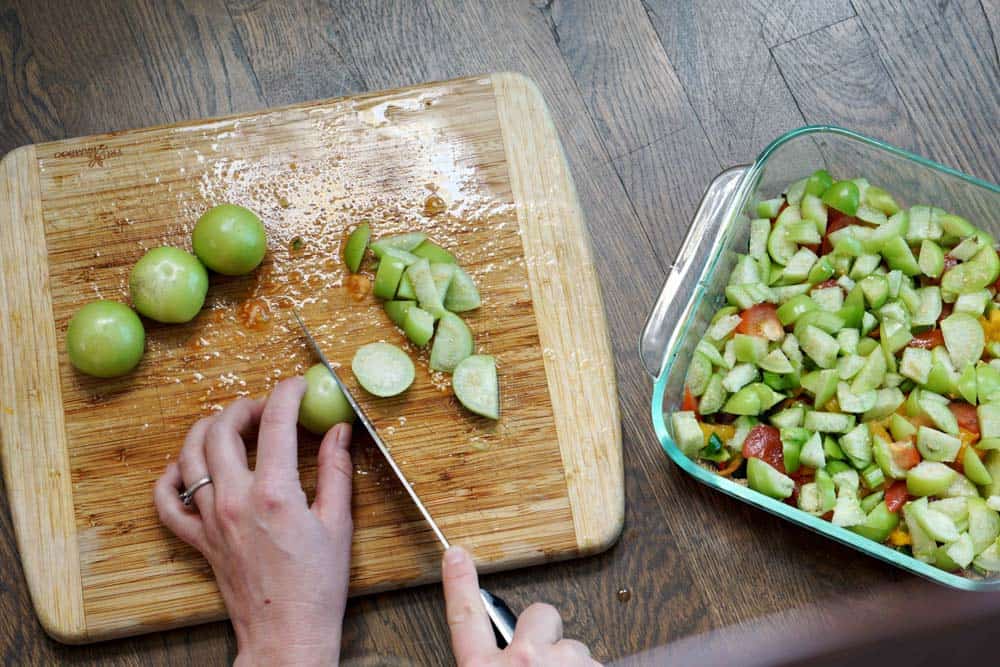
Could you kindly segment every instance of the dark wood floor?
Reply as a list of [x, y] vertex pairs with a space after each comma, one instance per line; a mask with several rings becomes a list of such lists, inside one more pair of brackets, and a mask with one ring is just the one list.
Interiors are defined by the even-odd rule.
[[[638, 334], [707, 182], [723, 168], [752, 160], [763, 146], [786, 130], [811, 122], [845, 125], [994, 182], [1000, 180], [1000, 76], [996, 33], [1000, 30], [1000, 5], [994, 0], [663, 0], [327, 2], [320, 0], [0, 0], [0, 153], [33, 142], [202, 117], [498, 70], [520, 71], [537, 81], [553, 112], [591, 229], [616, 359], [623, 419], [628, 510], [622, 541], [608, 553], [589, 559], [489, 577], [486, 583], [518, 607], [542, 598], [565, 610], [567, 633], [586, 640], [601, 660], [610, 660], [795, 608], [854, 599], [868, 605], [901, 586], [915, 597], [931, 592], [913, 578], [704, 489], [666, 461], [649, 424], [650, 383], [636, 355]], [[8, 664], [222, 664], [232, 659], [236, 644], [223, 623], [80, 648], [61, 647], [46, 638], [34, 618], [17, 558], [9, 515], [0, 512], [0, 653]], [[426, 588], [355, 599], [349, 606], [343, 655], [353, 664], [448, 664], [451, 660], [438, 588]], [[617, 596], [622, 587], [632, 591], [627, 603]]]

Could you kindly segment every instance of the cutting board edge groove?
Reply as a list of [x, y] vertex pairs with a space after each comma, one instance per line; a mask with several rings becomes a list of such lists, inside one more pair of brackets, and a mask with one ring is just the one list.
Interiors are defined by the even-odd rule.
[[[9, 503], [24, 574], [35, 611], [46, 633], [62, 643], [75, 644], [88, 642], [68, 451], [64, 423], [55, 330], [52, 311], [35, 145], [27, 145], [9, 152], [0, 163], [5, 201], [0, 207], [0, 243], [24, 259], [23, 266], [12, 266], [9, 261], [0, 267], [0, 309], [7, 315], [0, 319], [0, 343], [20, 351], [0, 372], [0, 426], [4, 481], [8, 498], [20, 498], [20, 502]], [[31, 433], [31, 438], [20, 439], [23, 433]], [[31, 443], [30, 447], [20, 446], [23, 441]]]
[[[566, 410], [556, 415], [557, 430], [580, 556], [604, 552], [616, 542], [624, 526], [624, 466], [615, 373], [604, 308], [583, 213], [555, 125], [537, 84], [517, 71], [491, 74], [504, 144], [511, 187], [517, 206], [539, 335], [543, 348], [564, 350], [591, 349], [593, 356], [544, 355], [545, 369], [554, 404], [578, 403], [590, 420], [568, 418]], [[564, 274], [551, 281], [541, 267], [550, 243], [557, 248], [558, 259], [579, 267], [570, 286]], [[569, 233], [556, 234], [548, 219], [575, 228]], [[603, 424], [611, 425], [607, 438], [595, 437]], [[594, 477], [595, 465], [603, 474]], [[561, 192], [561, 200], [552, 196]]]

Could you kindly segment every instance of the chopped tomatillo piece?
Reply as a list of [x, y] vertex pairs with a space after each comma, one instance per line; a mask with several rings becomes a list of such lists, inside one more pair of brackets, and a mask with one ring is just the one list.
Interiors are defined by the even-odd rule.
[[458, 364], [473, 353], [473, 336], [467, 325], [460, 317], [446, 311], [439, 321], [431, 352], [429, 364], [432, 369], [450, 373], [454, 371]]
[[387, 248], [392, 248], [408, 252], [413, 250], [423, 243], [426, 238], [426, 234], [422, 232], [413, 232], [383, 237], [375, 241], [370, 244], [371, 249], [376, 256], [381, 258]]
[[[494, 420], [499, 419], [500, 408], [499, 399], [499, 387], [494, 357], [487, 355], [470, 355], [463, 360], [455, 367], [452, 382], [453, 389], [457, 398], [466, 408], [475, 413]], [[729, 455], [723, 446], [720, 438], [714, 432], [709, 439], [713, 449], [708, 455], [712, 461], [719, 461], [723, 455], [728, 459]]]
[[826, 190], [822, 197], [822, 201], [829, 206], [847, 215], [853, 215], [857, 212], [860, 200], [859, 190], [856, 184], [851, 181], [838, 181], [831, 184]]
[[367, 222], [363, 222], [350, 233], [344, 248], [344, 260], [349, 270], [354, 274], [358, 271], [368, 245], [371, 233], [370, 226]]

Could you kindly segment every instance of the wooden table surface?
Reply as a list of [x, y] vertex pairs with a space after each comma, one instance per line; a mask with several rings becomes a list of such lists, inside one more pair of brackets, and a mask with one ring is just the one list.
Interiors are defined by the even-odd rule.
[[[801, 632], [786, 632], [782, 619], [814, 617], [843, 630], [838, 646], [879, 639], [849, 624], [893, 602], [956, 610], [940, 626], [972, 617], [1000, 620], [996, 596], [946, 594], [907, 575], [701, 487], [669, 463], [655, 440], [648, 415], [651, 385], [636, 356], [639, 332], [705, 186], [722, 168], [751, 161], [778, 134], [806, 123], [833, 123], [855, 129], [986, 179], [1000, 181], [1000, 70], [996, 33], [1000, 32], [1000, 5], [994, 0], [830, 0], [774, 2], [761, 0], [661, 0], [329, 2], [318, 0], [1, 0], [0, 5], [0, 151], [29, 143], [261, 108], [493, 71], [516, 70], [536, 80], [549, 104], [562, 139], [590, 228], [613, 344], [623, 419], [627, 505], [626, 527], [617, 546], [594, 558], [486, 577], [486, 584], [518, 609], [539, 598], [563, 610], [567, 634], [586, 640], [606, 662], [658, 648], [679, 664], [707, 647], [742, 641], [744, 664], [751, 664], [752, 638], [785, 632], [773, 642], [808, 642]], [[225, 622], [76, 649], [49, 641], [33, 617], [7, 510], [0, 513], [0, 653], [7, 664], [224, 664], [235, 655], [233, 635]], [[343, 656], [348, 665], [451, 663], [439, 588], [422, 588], [355, 599], [348, 605]]]

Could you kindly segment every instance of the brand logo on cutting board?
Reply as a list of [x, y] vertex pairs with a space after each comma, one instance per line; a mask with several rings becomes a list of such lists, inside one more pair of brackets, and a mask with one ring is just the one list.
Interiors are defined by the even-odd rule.
[[88, 167], [103, 167], [105, 160], [122, 155], [122, 149], [118, 148], [109, 148], [105, 143], [100, 145], [58, 152], [54, 154], [54, 158], [73, 158], [86, 157], [88, 160]]

